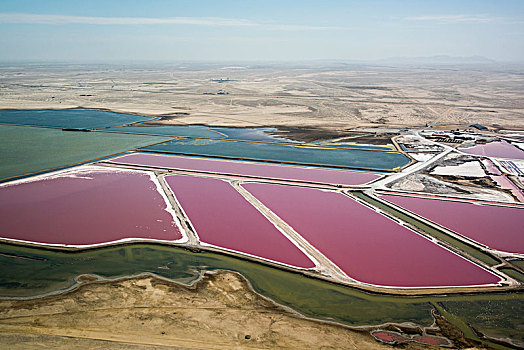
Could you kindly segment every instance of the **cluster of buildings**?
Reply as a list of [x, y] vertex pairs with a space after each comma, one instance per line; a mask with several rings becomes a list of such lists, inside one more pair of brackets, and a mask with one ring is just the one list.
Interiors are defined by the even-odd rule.
[[423, 130], [420, 134], [422, 136], [429, 139], [435, 139], [441, 142], [449, 142], [453, 143], [467, 141], [473, 141], [481, 143], [493, 141], [493, 138], [488, 136], [470, 131], [461, 131], [459, 130], [449, 131], [427, 130]]

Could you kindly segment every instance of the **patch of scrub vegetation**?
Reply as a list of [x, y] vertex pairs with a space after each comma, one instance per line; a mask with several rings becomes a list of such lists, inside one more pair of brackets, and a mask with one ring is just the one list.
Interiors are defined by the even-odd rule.
[[[509, 340], [517, 346], [524, 347], [524, 298], [514, 298], [503, 300], [489, 300], [449, 301], [440, 303], [447, 311], [457, 316], [467, 323], [479, 335], [483, 334], [488, 337], [504, 340]], [[500, 317], [505, 314], [508, 317]]]

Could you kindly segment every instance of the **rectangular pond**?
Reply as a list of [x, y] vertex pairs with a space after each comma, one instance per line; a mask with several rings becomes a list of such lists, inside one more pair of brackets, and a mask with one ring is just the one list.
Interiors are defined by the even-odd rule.
[[503, 206], [483, 205], [476, 203], [434, 199], [391, 195], [381, 195], [380, 197], [447, 228], [461, 235], [495, 250], [511, 253], [524, 254], [524, 209]]
[[458, 149], [461, 151], [469, 154], [492, 157], [498, 158], [519, 159], [524, 160], [524, 151], [517, 147], [506, 141], [502, 140], [497, 142], [492, 142], [485, 144], [479, 144], [473, 147]]
[[401, 153], [393, 152], [384, 152], [365, 150], [356, 150], [308, 147], [293, 145], [217, 140], [178, 139], [147, 147], [142, 149], [148, 151], [193, 155], [199, 155], [226, 158], [256, 160], [297, 164], [303, 164], [350, 168], [357, 168], [388, 171], [401, 167], [409, 163], [409, 159]]
[[204, 158], [196, 158], [148, 153], [132, 153], [109, 160], [114, 163], [133, 165], [150, 166], [158, 167], [168, 169], [175, 169], [193, 171], [201, 171], [224, 174], [246, 176], [260, 177], [283, 180], [303, 181], [328, 184], [345, 185], [351, 186], [364, 184], [379, 178], [381, 175], [368, 172], [357, 172], [353, 171], [282, 165], [278, 165], [249, 162], [241, 162], [235, 161]]
[[16, 126], [0, 125], [0, 181], [10, 178], [54, 168], [62, 167], [77, 163], [84, 162], [94, 159], [107, 156], [150, 144], [167, 140], [169, 138], [140, 135], [113, 134], [96, 132], [75, 132], [56, 129]]
[[492, 284], [499, 282], [500, 278], [388, 218], [340, 193], [301, 187], [256, 183], [248, 183], [241, 185], [287, 223], [350, 277], [362, 282], [374, 285], [397, 287], [425, 287], [468, 286]]
[[0, 185], [0, 237], [9, 239], [55, 245], [70, 245], [81, 246], [105, 243], [128, 239], [144, 239], [168, 241], [179, 241], [185, 238], [176, 223], [176, 218], [164, 195], [159, 192], [159, 186], [152, 173], [127, 170], [112, 170], [103, 167], [83, 166], [75, 168]]
[[260, 212], [226, 181], [213, 178], [178, 175], [172, 175], [164, 177], [194, 227], [202, 243], [211, 245], [258, 257], [276, 262], [301, 268], [314, 268], [314, 263], [286, 237]]
[[18, 125], [23, 125], [45, 127], [84, 129], [92, 129], [109, 127], [138, 122], [151, 120], [153, 118], [128, 114], [96, 110], [84, 110], [0, 110], [0, 123]]

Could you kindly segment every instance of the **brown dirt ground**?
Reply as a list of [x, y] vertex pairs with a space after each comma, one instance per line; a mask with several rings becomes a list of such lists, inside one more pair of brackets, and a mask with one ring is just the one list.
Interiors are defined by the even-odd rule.
[[[299, 349], [386, 349], [391, 347], [377, 342], [366, 332], [359, 332], [337, 325], [307, 319], [255, 293], [241, 275], [231, 272], [206, 274], [200, 281], [189, 287], [148, 275], [114, 281], [91, 281], [63, 294], [28, 300], [0, 300], [0, 343], [4, 349], [27, 349], [50, 347], [61, 349], [70, 348], [158, 349], [167, 347], [181, 349], [267, 349], [276, 348]], [[416, 344], [404, 344], [402, 348], [412, 349], [431, 348]]]

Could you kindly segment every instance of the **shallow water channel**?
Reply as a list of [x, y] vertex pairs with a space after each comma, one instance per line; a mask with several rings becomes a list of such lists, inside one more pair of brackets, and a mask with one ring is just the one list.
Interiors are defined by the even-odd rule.
[[[0, 297], [28, 297], [71, 288], [75, 283], [75, 277], [82, 274], [93, 274], [108, 278], [115, 278], [149, 272], [171, 279], [187, 283], [196, 280], [202, 271], [222, 269], [237, 271], [248, 279], [256, 291], [307, 316], [336, 321], [352, 326], [375, 325], [391, 322], [396, 323], [409, 322], [428, 327], [433, 323], [431, 312], [435, 303], [454, 315], [460, 321], [464, 320], [487, 334], [510, 336], [514, 342], [524, 342], [524, 336], [520, 330], [524, 321], [524, 293], [485, 294], [446, 296], [407, 297], [373, 294], [311, 278], [302, 275], [215, 253], [202, 252], [196, 253], [180, 248], [149, 244], [141, 244], [109, 247], [76, 252], [64, 252], [0, 244]], [[497, 305], [491, 308], [478, 305]]]

